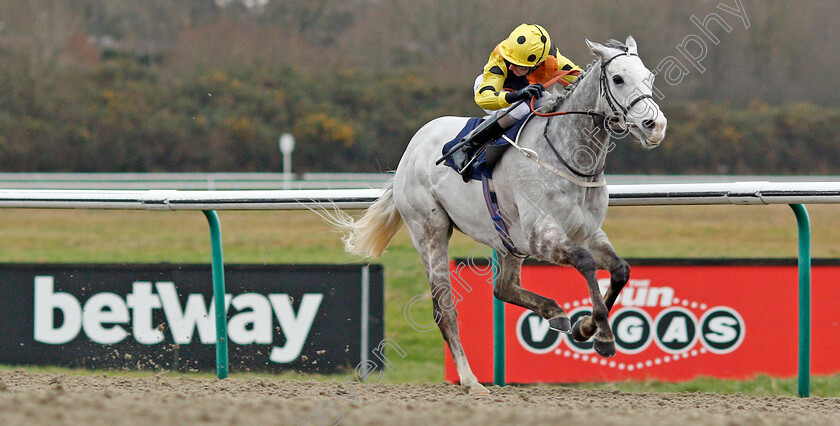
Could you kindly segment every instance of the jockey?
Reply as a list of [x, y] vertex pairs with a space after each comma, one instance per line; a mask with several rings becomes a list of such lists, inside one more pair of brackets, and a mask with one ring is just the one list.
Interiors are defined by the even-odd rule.
[[[483, 73], [476, 78], [474, 89], [476, 103], [491, 115], [467, 136], [463, 149], [452, 156], [466, 183], [472, 171], [471, 157], [484, 145], [500, 137], [504, 132], [529, 114], [530, 109], [525, 101], [512, 110], [508, 111], [510, 105], [521, 100], [528, 101], [533, 97], [540, 97], [545, 91], [543, 84], [551, 80], [558, 71], [581, 70], [575, 64], [560, 54], [552, 43], [548, 33], [543, 27], [535, 24], [522, 24], [514, 29], [509, 36], [495, 47], [483, 69]], [[561, 78], [571, 84], [577, 76], [567, 75]]]

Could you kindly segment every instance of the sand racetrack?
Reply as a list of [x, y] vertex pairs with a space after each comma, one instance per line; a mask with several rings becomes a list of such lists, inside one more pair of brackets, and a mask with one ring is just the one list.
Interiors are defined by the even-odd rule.
[[641, 394], [547, 386], [490, 388], [490, 396], [472, 396], [449, 384], [400, 385], [382, 384], [349, 388], [340, 382], [295, 381], [266, 379], [199, 379], [158, 376], [142, 378], [40, 374], [18, 370], [0, 372], [0, 425], [58, 424], [342, 424], [406, 425], [411, 424], [507, 424], [556, 424], [560, 423], [649, 424], [840, 424], [840, 398], [728, 395], [705, 393], [685, 393]]

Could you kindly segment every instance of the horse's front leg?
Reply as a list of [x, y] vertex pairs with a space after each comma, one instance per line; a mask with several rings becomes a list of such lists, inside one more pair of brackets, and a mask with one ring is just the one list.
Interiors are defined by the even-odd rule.
[[523, 307], [536, 313], [547, 320], [551, 328], [564, 333], [571, 333], [571, 324], [568, 315], [556, 301], [524, 289], [521, 285], [521, 266], [524, 259], [508, 254], [499, 256], [499, 274], [494, 286], [494, 296], [501, 301]]
[[586, 241], [584, 245], [594, 257], [600, 268], [610, 271], [611, 280], [605, 296], [605, 303], [608, 310], [611, 310], [620, 292], [629, 280], [630, 274], [630, 266], [623, 258], [619, 257], [603, 230], [599, 230], [598, 233]]
[[541, 224], [534, 227], [530, 239], [532, 256], [556, 264], [572, 265], [585, 278], [592, 302], [592, 318], [587, 326], [587, 331], [591, 331], [595, 335], [594, 349], [600, 356], [607, 357], [615, 356], [615, 339], [608, 322], [608, 316], [609, 310], [605, 304], [599, 288], [596, 275], [597, 265], [594, 258], [586, 249], [576, 244], [555, 224]]
[[[630, 266], [624, 259], [618, 256], [612, 245], [604, 232], [601, 230], [584, 242], [583, 246], [591, 253], [600, 269], [604, 269], [610, 271], [610, 284], [606, 292], [604, 299], [608, 314], [611, 310], [620, 292], [629, 280], [630, 272]], [[579, 341], [587, 341], [596, 331], [596, 324], [588, 315], [577, 321], [573, 328], [573, 337]]]

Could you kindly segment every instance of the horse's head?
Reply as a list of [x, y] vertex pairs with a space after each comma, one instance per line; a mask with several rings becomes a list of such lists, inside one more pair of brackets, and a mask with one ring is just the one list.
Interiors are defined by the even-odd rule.
[[607, 116], [617, 118], [619, 125], [627, 128], [630, 133], [638, 139], [644, 148], [654, 148], [665, 138], [667, 120], [652, 96], [654, 75], [647, 69], [638, 56], [636, 41], [629, 35], [624, 44], [613, 40], [604, 45], [586, 40], [591, 52], [599, 57], [601, 65], [601, 108]]

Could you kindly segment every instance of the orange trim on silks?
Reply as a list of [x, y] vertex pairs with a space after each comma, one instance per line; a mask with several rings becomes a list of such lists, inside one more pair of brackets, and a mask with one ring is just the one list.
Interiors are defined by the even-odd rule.
[[527, 76], [530, 84], [540, 83], [547, 87], [547, 83], [560, 69], [559, 63], [556, 56], [549, 55], [543, 62], [538, 65], [536, 69]]
[[559, 82], [564, 86], [572, 84], [562, 78], [568, 75], [576, 76], [580, 76], [580, 70], [576, 70], [559, 70], [555, 73], [551, 79], [547, 81], [544, 85], [547, 88], [553, 84]]

